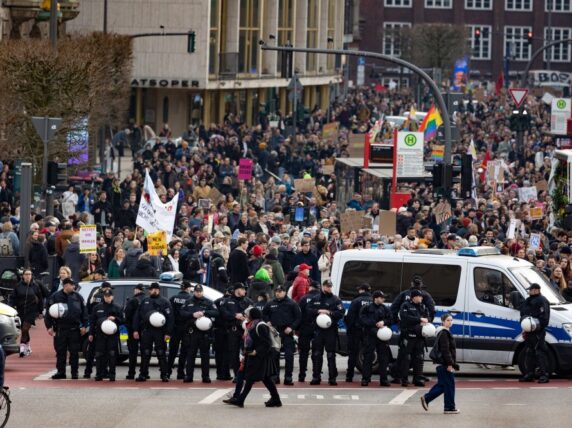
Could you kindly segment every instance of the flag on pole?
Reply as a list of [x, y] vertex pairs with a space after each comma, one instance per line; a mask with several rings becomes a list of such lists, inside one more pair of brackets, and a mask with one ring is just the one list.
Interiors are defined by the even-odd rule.
[[487, 168], [488, 163], [491, 158], [490, 153], [490, 146], [487, 146], [487, 151], [483, 160], [481, 166], [482, 171], [480, 175], [480, 179], [483, 184], [486, 180]]
[[474, 141], [472, 138], [469, 147], [469, 153], [467, 154], [471, 155], [473, 163], [474, 162], [475, 162], [477, 158], [476, 148], [475, 147]]
[[169, 202], [163, 204], [157, 194], [153, 183], [148, 171], [146, 171], [143, 193], [141, 199], [136, 224], [144, 229], [147, 233], [153, 233], [159, 231], [165, 231], [168, 236], [168, 240], [170, 241], [173, 231], [177, 209], [178, 201], [178, 194]]
[[437, 136], [437, 130], [443, 123], [442, 117], [436, 107], [432, 106], [425, 117], [419, 128], [419, 132], [424, 132], [424, 137], [425, 141], [433, 139]]
[[381, 130], [382, 125], [384, 120], [383, 121], [383, 116], [378, 120], [376, 121], [374, 125], [369, 132], [370, 143], [374, 143], [376, 138], [376, 137]]

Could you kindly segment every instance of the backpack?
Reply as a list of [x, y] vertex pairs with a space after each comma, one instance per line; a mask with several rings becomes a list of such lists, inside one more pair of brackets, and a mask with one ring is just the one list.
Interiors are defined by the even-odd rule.
[[442, 330], [437, 335], [435, 339], [434, 345], [429, 355], [430, 358], [434, 364], [442, 364], [442, 354], [440, 350], [439, 351], [438, 343], [441, 335], [446, 333]]
[[272, 350], [279, 353], [281, 349], [282, 345], [282, 340], [281, 342], [280, 334], [273, 326], [269, 325], [266, 323], [261, 321], [257, 324], [256, 329], [257, 335], [258, 333], [258, 326], [262, 324], [267, 326], [269, 330], [269, 333], [271, 345]]
[[7, 235], [3, 233], [1, 234], [0, 235], [0, 256], [12, 256], [14, 255], [14, 251], [13, 247], [12, 242], [8, 235]]

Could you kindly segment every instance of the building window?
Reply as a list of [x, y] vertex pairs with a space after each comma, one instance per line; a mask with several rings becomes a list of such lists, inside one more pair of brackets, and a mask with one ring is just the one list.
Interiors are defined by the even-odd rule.
[[209, 74], [216, 74], [218, 70], [219, 50], [219, 34], [220, 4], [220, 0], [211, 0], [210, 19], [209, 42]]
[[[331, 48], [335, 47], [335, 37], [336, 15], [336, 0], [328, 0], [327, 40], [327, 47]], [[335, 67], [335, 55], [327, 55], [327, 70], [332, 71]]]
[[527, 38], [528, 32], [532, 31], [532, 27], [516, 27], [506, 26], [505, 28], [504, 57], [510, 52], [511, 59], [518, 61], [529, 61], [531, 54], [531, 44], [529, 44]]
[[[471, 52], [471, 58], [479, 60], [491, 60], [491, 26], [475, 25], [477, 26], [469, 26], [470, 35], [469, 36], [470, 40]], [[478, 41], [475, 33], [476, 28], [480, 30], [480, 36]]]
[[[294, 2], [294, 0], [279, 0], [278, 25], [278, 44], [282, 46], [293, 43]], [[282, 56], [279, 52], [277, 62], [278, 70], [281, 70], [282, 62]]]
[[548, 12], [551, 8], [553, 12], [572, 12], [572, 0], [545, 0], [545, 11]]
[[169, 99], [168, 97], [164, 97], [163, 101], [163, 105], [162, 114], [163, 124], [167, 124], [169, 121]]
[[476, 10], [492, 10], [492, 6], [493, 0], [465, 0], [465, 9]]
[[385, 55], [395, 56], [397, 57], [401, 55], [401, 29], [405, 27], [409, 27], [412, 25], [410, 23], [390, 22], [384, 22], [383, 39], [383, 51]]
[[412, 0], [385, 0], [383, 4], [387, 7], [411, 7], [412, 3]]
[[427, 8], [444, 9], [448, 9], [452, 8], [452, 0], [425, 0], [425, 7]]
[[[554, 62], [568, 63], [572, 61], [572, 45], [569, 43], [563, 43], [554, 46], [548, 49], [544, 53], [544, 60]], [[545, 28], [544, 35], [545, 41], [548, 42], [548, 40], [552, 41], [570, 39], [572, 38], [572, 28], [559, 28], [553, 27], [550, 35], [549, 28]]]
[[510, 11], [532, 11], [533, 7], [532, 2], [533, 4], [532, 0], [505, 0], [505, 10]]
[[[319, 4], [318, 0], [308, 0], [307, 7], [307, 48], [318, 48], [318, 37], [319, 15]], [[317, 56], [313, 53], [308, 53], [306, 59], [306, 71], [317, 71]]]
[[257, 74], [258, 70], [259, 51], [260, 29], [261, 5], [260, 0], [242, 0], [240, 5], [239, 34], [239, 65], [238, 69], [239, 73]]

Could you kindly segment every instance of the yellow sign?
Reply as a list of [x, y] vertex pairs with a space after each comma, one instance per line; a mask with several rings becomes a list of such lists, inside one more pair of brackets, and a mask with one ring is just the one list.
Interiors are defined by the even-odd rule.
[[533, 220], [543, 219], [543, 211], [542, 207], [531, 207], [530, 210], [530, 215]]
[[150, 255], [154, 256], [163, 255], [167, 255], [167, 235], [165, 231], [159, 231], [149, 234], [147, 237], [148, 251]]

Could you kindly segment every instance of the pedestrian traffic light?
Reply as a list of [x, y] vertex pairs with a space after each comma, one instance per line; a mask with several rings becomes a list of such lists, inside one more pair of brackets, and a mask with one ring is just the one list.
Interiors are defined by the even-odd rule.
[[472, 156], [467, 154], [463, 154], [461, 158], [461, 197], [464, 199], [470, 198], [471, 196], [473, 180], [473, 173]]
[[476, 28], [474, 31], [474, 39], [476, 44], [480, 42], [481, 31], [480, 28]]
[[195, 52], [195, 48], [196, 34], [194, 31], [190, 31], [188, 34], [187, 47], [187, 51], [189, 54]]
[[527, 34], [527, 40], [528, 44], [532, 44], [533, 40], [533, 32], [531, 31], [530, 30]]

